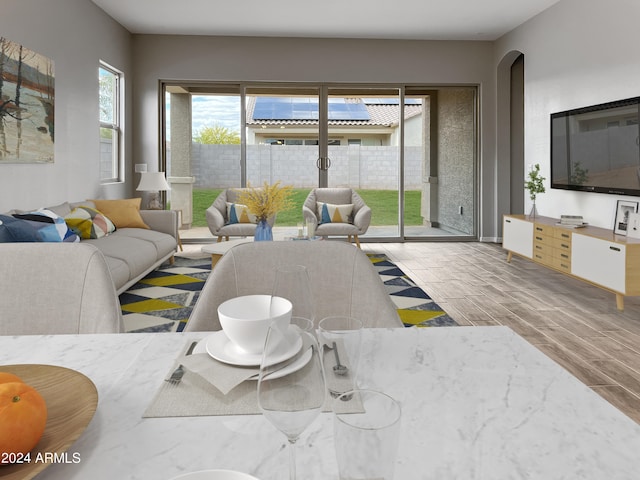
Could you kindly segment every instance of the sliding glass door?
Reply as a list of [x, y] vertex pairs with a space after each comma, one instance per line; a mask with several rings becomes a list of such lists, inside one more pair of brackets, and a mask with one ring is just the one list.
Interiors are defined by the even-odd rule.
[[163, 160], [160, 168], [166, 170], [171, 186], [169, 205], [182, 213], [182, 236], [185, 241], [207, 241], [213, 238], [207, 228], [205, 213], [221, 189], [278, 182], [295, 187], [296, 210], [278, 216], [276, 228], [292, 233], [301, 219], [301, 205], [313, 187], [351, 187], [358, 191], [373, 212], [371, 226], [362, 241], [390, 241], [475, 238], [476, 186], [476, 87], [445, 87], [266, 84], [183, 83], [165, 83], [163, 93]]

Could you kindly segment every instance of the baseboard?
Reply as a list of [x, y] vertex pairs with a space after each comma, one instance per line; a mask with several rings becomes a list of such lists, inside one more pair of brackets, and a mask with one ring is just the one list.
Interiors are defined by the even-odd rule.
[[497, 243], [501, 244], [502, 242], [502, 237], [480, 237], [479, 241], [481, 242], [490, 243]]

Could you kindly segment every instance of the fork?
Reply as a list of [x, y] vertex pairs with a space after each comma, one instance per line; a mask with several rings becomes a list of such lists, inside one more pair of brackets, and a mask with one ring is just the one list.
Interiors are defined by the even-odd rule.
[[[173, 384], [177, 384], [180, 382], [186, 371], [183, 365], [181, 363], [172, 373], [170, 377], [165, 380]], [[189, 347], [185, 355], [186, 356], [190, 355], [193, 351], [198, 342], [194, 340]]]

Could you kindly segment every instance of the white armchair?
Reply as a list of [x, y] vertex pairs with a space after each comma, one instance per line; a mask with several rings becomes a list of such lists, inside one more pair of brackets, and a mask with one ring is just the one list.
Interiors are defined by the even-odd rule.
[[[302, 211], [305, 222], [311, 222], [315, 224], [315, 235], [320, 236], [347, 236], [349, 242], [354, 241], [360, 248], [359, 235], [365, 234], [370, 224], [372, 212], [359, 195], [351, 188], [316, 188], [310, 192], [302, 207]], [[329, 210], [325, 210], [325, 219], [319, 209], [319, 202], [329, 206]], [[339, 206], [337, 215], [331, 218], [331, 213], [327, 219], [327, 212], [335, 207]]]
[[[239, 196], [243, 191], [250, 190], [247, 188], [231, 188], [222, 191], [212, 204], [206, 211], [206, 218], [209, 229], [213, 236], [217, 237], [217, 241], [228, 240], [230, 236], [241, 236], [239, 237], [253, 236], [256, 229], [256, 223], [229, 223], [227, 203], [236, 203]], [[273, 227], [275, 220], [275, 216], [267, 218], [267, 222]]]

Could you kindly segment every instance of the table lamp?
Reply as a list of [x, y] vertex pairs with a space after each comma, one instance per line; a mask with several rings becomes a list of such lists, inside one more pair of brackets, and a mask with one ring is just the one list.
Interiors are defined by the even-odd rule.
[[140, 182], [136, 190], [141, 191], [152, 192], [150, 198], [148, 208], [151, 209], [162, 209], [162, 206], [159, 200], [158, 192], [170, 190], [170, 187], [166, 180], [163, 172], [142, 172]]

